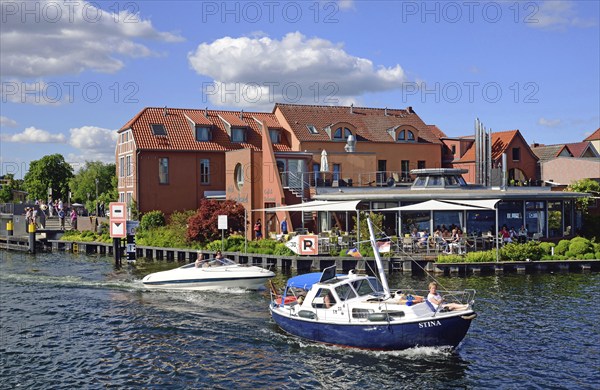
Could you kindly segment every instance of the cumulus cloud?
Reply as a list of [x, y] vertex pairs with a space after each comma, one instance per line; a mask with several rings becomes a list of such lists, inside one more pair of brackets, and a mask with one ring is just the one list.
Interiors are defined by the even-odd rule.
[[547, 119], [542, 117], [538, 120], [538, 124], [542, 126], [549, 127], [556, 127], [561, 125], [562, 123], [561, 119]]
[[535, 9], [535, 12], [528, 16], [527, 20], [531, 22], [527, 25], [535, 28], [558, 29], [563, 29], [569, 27], [592, 27], [597, 25], [597, 20], [582, 18], [577, 15], [576, 5], [574, 1], [568, 0], [548, 0], [543, 2], [537, 3], [539, 8]]
[[341, 104], [365, 93], [391, 90], [401, 88], [406, 78], [404, 71], [399, 64], [389, 67], [377, 66], [369, 59], [353, 56], [345, 51], [342, 46], [321, 38], [309, 38], [298, 32], [286, 34], [281, 40], [264, 37], [223, 37], [211, 43], [202, 43], [192, 52], [188, 54], [189, 65], [199, 74], [212, 78], [214, 83], [205, 86], [203, 93], [215, 105], [247, 106], [250, 104], [272, 106], [273, 102], [320, 104]]
[[0, 116], [0, 126], [5, 127], [15, 127], [17, 126], [17, 122], [14, 120], [10, 118], [4, 116]]
[[115, 147], [117, 139], [117, 131], [94, 126], [85, 126], [77, 128], [70, 128], [70, 138], [68, 143], [73, 147], [81, 151], [80, 155], [75, 154], [69, 155], [69, 160], [82, 162], [85, 161], [91, 161], [114, 162], [115, 156]]
[[147, 39], [171, 42], [182, 40], [180, 36], [174, 33], [158, 31], [149, 20], [142, 19], [137, 12], [135, 2], [127, 3], [127, 8], [117, 13], [97, 8], [96, 4], [83, 1], [63, 2], [52, 0], [45, 0], [34, 2], [7, 2], [2, 4], [2, 33], [0, 37], [0, 45], [2, 49], [0, 60], [3, 76], [14, 77], [42, 77], [50, 75], [76, 74], [88, 70], [106, 73], [113, 73], [125, 66], [119, 56], [128, 57], [146, 57], [154, 54], [151, 49], [135, 40]]
[[32, 143], [65, 143], [65, 138], [64, 134], [53, 134], [45, 130], [34, 128], [36, 127], [27, 127], [23, 132], [15, 134], [2, 134], [2, 140], [5, 142]]

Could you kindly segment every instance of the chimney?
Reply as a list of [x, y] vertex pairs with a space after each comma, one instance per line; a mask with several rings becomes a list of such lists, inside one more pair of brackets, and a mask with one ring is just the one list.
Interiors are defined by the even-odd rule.
[[164, 116], [166, 117], [168, 114], [167, 110], [167, 106], [164, 106], [163, 113]]
[[540, 144], [535, 142], [530, 146], [534, 148], [535, 148], [540, 146]]
[[413, 114], [415, 113], [412, 107], [413, 106], [411, 106], [407, 107], [407, 109], [408, 113]]
[[353, 102], [350, 107], [350, 113], [353, 114]]
[[208, 118], [208, 107], [205, 107], [204, 114], [205, 117]]
[[385, 107], [384, 112], [384, 116], [388, 116], [387, 107]]

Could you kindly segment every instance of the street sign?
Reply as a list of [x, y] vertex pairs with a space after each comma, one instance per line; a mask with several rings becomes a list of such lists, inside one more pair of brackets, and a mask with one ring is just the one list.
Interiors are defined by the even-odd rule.
[[294, 252], [300, 255], [318, 255], [318, 235], [301, 235], [293, 237], [287, 242], [286, 241], [286, 246]]
[[227, 215], [218, 215], [218, 229], [223, 230], [227, 230], [228, 226]]
[[112, 202], [109, 204], [110, 216], [111, 220], [117, 221], [118, 220], [126, 221], [127, 220], [126, 209], [126, 204], [123, 202]]
[[113, 238], [121, 238], [126, 237], [126, 221], [112, 221], [111, 219], [110, 224], [110, 236]]

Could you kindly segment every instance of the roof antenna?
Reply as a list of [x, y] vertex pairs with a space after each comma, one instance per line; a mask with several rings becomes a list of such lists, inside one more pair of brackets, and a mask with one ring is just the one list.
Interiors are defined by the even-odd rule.
[[204, 114], [205, 117], [208, 118], [208, 107], [205, 107]]
[[353, 102], [350, 107], [350, 113], [353, 114]]
[[168, 115], [167, 111], [167, 107], [165, 104], [163, 114], [165, 117]]
[[384, 115], [387, 116], [388, 116], [387, 107], [385, 107], [384, 111]]
[[240, 119], [243, 120], [243, 116], [244, 110], [242, 109], [240, 113]]

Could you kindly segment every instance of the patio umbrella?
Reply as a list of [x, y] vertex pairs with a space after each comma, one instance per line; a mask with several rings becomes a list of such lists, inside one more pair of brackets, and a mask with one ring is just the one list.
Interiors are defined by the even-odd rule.
[[320, 168], [321, 172], [327, 172], [329, 171], [329, 167], [327, 153], [325, 149], [324, 148], [321, 154], [321, 163]]

